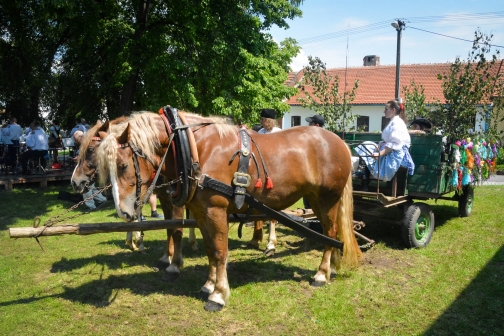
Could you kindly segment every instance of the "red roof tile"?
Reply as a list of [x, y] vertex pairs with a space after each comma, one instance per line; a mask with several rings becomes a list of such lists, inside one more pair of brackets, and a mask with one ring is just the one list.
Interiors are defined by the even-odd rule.
[[[360, 80], [360, 85], [356, 92], [356, 96], [352, 104], [382, 104], [389, 100], [394, 99], [395, 91], [395, 83], [396, 69], [395, 65], [389, 65], [385, 66], [368, 66], [348, 68], [336, 68], [327, 70], [328, 74], [339, 77], [340, 87], [340, 92], [342, 92], [344, 85], [346, 72], [347, 87], [347, 91], [351, 90], [356, 79]], [[426, 102], [432, 102], [437, 100], [444, 101], [443, 91], [441, 86], [442, 82], [436, 78], [438, 74], [448, 74], [450, 69], [451, 63], [444, 63], [440, 64], [411, 64], [401, 65], [400, 72], [400, 85], [401, 96], [404, 100], [403, 86], [410, 86], [413, 79], [416, 83], [424, 86]], [[301, 80], [302, 76], [302, 71], [291, 75], [285, 85], [293, 86]], [[303, 94], [299, 94], [290, 98], [287, 102], [290, 105], [301, 105], [297, 100]], [[499, 67], [500, 62], [495, 65], [495, 73]], [[314, 91], [310, 86], [305, 89], [310, 92]], [[504, 69], [500, 69], [502, 74]]]

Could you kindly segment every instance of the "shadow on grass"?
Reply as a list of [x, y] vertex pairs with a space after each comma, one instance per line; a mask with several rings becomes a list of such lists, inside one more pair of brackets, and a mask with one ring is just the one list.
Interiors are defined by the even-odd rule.
[[[208, 273], [208, 265], [194, 265], [196, 266], [185, 267], [179, 278], [174, 281], [168, 282], [162, 281], [164, 272], [148, 271], [142, 273], [119, 275], [112, 275], [105, 278], [96, 279], [74, 288], [63, 286], [63, 293], [57, 294], [17, 299], [0, 303], [0, 307], [21, 304], [27, 304], [48, 298], [60, 298], [70, 301], [100, 307], [105, 307], [113, 303], [119, 292], [126, 289], [137, 295], [148, 295], [156, 293], [177, 296], [186, 296], [199, 299], [199, 289], [205, 283]], [[231, 289], [252, 283], [287, 281], [309, 281], [313, 271], [292, 266], [285, 266], [270, 260], [245, 260], [247, 261], [232, 262], [228, 264], [227, 271]], [[102, 272], [105, 267], [117, 268], [122, 267], [125, 256], [99, 255], [89, 259], [77, 260], [62, 260], [54, 265], [52, 271], [67, 271], [91, 262], [96, 263], [96, 267], [102, 267]]]
[[[424, 335], [453, 335], [453, 330], [464, 330], [465, 334], [470, 335], [495, 335], [502, 334], [504, 327], [504, 320], [501, 315], [504, 310], [504, 283], [502, 280], [504, 277], [504, 245], [499, 250], [494, 256], [442, 315], [425, 331]], [[498, 319], [494, 318], [497, 316], [501, 317]], [[501, 295], [496, 295], [496, 293], [501, 293]]]

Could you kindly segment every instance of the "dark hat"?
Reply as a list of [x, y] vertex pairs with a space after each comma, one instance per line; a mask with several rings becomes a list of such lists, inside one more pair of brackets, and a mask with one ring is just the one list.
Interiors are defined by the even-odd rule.
[[273, 109], [262, 109], [261, 112], [261, 117], [272, 119], [276, 119], [276, 111]]
[[411, 125], [417, 124], [424, 130], [429, 130], [432, 128], [432, 124], [428, 119], [422, 118], [415, 118], [414, 120], [409, 123], [408, 127], [413, 126]]
[[314, 123], [319, 125], [321, 128], [325, 123], [325, 118], [317, 114], [316, 114], [311, 117], [307, 117], [305, 120], [310, 123]]

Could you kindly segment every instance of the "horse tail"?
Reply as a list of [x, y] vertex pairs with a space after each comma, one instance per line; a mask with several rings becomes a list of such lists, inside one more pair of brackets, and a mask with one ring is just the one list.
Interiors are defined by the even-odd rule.
[[359, 264], [359, 260], [362, 256], [362, 253], [357, 242], [353, 229], [353, 212], [352, 175], [350, 173], [339, 202], [337, 220], [338, 229], [337, 231], [339, 239], [344, 243], [343, 256], [342, 261], [344, 266], [351, 268], [357, 267]]

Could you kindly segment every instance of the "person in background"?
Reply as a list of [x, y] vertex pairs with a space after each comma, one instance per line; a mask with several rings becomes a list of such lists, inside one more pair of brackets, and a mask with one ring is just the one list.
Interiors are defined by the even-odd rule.
[[309, 126], [314, 126], [323, 127], [325, 123], [325, 118], [317, 114], [314, 115], [305, 119], [309, 124]]
[[75, 141], [74, 133], [78, 131], [82, 132], [82, 135], [84, 135], [87, 131], [84, 125], [83, 126], [80, 119], [76, 119], [75, 121], [76, 125], [74, 126], [70, 132], [70, 137], [73, 137]]
[[276, 111], [273, 109], [262, 109], [261, 112], [261, 117], [260, 121], [262, 128], [257, 132], [260, 134], [267, 134], [277, 132], [281, 130], [280, 128], [276, 127]]
[[386, 118], [391, 120], [382, 132], [382, 140], [376, 147], [376, 144], [368, 144], [364, 143], [356, 147], [355, 150], [366, 164], [366, 179], [363, 179], [363, 191], [369, 191], [369, 177], [370, 175], [383, 181], [390, 181], [401, 166], [408, 168], [408, 174], [413, 175], [415, 165], [409, 152], [409, 148], [411, 144], [411, 138], [406, 126], [407, 120], [405, 112], [402, 104], [398, 104], [394, 99], [386, 103], [384, 113]]
[[22, 154], [20, 158], [22, 169], [22, 174], [28, 174], [27, 165], [29, 159], [40, 159], [41, 167], [46, 167], [47, 163], [45, 157], [48, 153], [48, 137], [46, 133], [40, 128], [40, 123], [37, 121], [33, 121], [30, 126], [31, 130], [30, 134], [26, 138], [26, 145], [28, 150]]
[[16, 163], [17, 155], [19, 154], [20, 142], [20, 138], [23, 134], [23, 130], [21, 126], [17, 122], [16, 118], [12, 117], [9, 121], [9, 125], [2, 129], [3, 137], [5, 142], [8, 146], [8, 154], [6, 164], [7, 166], [14, 167]]
[[252, 126], [252, 130], [256, 132], [260, 132], [258, 131], [262, 128], [261, 124], [255, 124]]
[[53, 160], [54, 164], [58, 162], [58, 148], [62, 148], [62, 144], [60, 134], [60, 128], [58, 120], [54, 120], [51, 125], [49, 129], [49, 146], [52, 150]]
[[85, 119], [83, 118], [82, 117], [80, 122], [82, 126], [83, 125], [86, 130], [86, 132], [90, 129], [90, 125], [88, 124], [87, 123]]
[[432, 127], [432, 123], [428, 120], [423, 118], [416, 118], [409, 124], [409, 128], [408, 132], [411, 134], [423, 134], [430, 133]]

